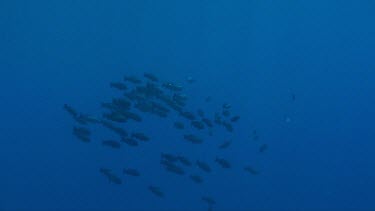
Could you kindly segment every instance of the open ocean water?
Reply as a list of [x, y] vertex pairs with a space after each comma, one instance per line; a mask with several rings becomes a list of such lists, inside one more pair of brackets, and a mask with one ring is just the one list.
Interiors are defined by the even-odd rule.
[[[114, 1], [82, 0], [41, 1], [0, 0], [0, 210], [88, 210], [146, 210], [263, 210], [267, 211], [312, 210], [375, 210], [375, 58], [375, 2], [370, 0], [352, 1], [325, 1], [217, 0], [165, 1], [135, 0]], [[143, 135], [150, 140], [141, 140]]]

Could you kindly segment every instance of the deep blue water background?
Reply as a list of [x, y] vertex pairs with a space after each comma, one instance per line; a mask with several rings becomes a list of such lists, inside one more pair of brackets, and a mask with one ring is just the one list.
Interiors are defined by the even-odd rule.
[[[371, 1], [225, 1], [221, 0], [163, 1], [138, 0], [116, 1], [0, 1], [0, 114], [1, 118], [0, 131], [0, 210], [134, 210], [204, 210], [208, 208], [199, 200], [202, 195], [212, 195], [217, 201], [216, 210], [240, 209], [247, 210], [375, 210], [375, 167], [374, 142], [375, 68], [374, 52], [375, 42], [375, 3]], [[63, 103], [69, 103], [81, 111], [98, 115], [100, 102], [109, 100], [115, 93], [107, 84], [122, 78], [124, 74], [142, 75], [145, 71], [154, 73], [163, 79], [185, 84], [186, 77], [191, 76], [198, 81], [186, 87], [192, 109], [202, 107], [206, 110], [217, 110], [224, 101], [231, 103], [235, 112], [242, 116], [233, 134], [218, 130], [214, 139], [234, 139], [233, 147], [222, 155], [233, 161], [234, 169], [226, 172], [217, 168], [200, 188], [186, 178], [169, 174], [160, 169], [157, 161], [160, 151], [183, 153], [204, 159], [212, 158], [218, 153], [211, 143], [218, 140], [209, 140], [201, 147], [194, 147], [181, 141], [180, 133], [171, 127], [172, 121], [149, 117], [142, 125], [130, 124], [127, 127], [146, 131], [154, 137], [151, 143], [135, 149], [124, 148], [120, 152], [101, 147], [98, 140], [105, 135], [102, 128], [94, 129], [98, 138], [88, 145], [80, 142], [71, 135], [72, 120], [62, 108]], [[128, 165], [139, 167], [146, 174], [140, 178], [126, 178], [121, 186], [111, 184], [97, 171], [101, 165], [119, 170]], [[150, 184], [160, 185], [166, 193], [165, 199], [156, 198], [145, 188]], [[255, 176], [241, 172], [241, 167], [248, 163], [258, 167], [262, 174]], [[257, 152], [260, 143], [267, 143], [270, 148], [264, 155]], [[259, 141], [253, 141], [249, 136], [255, 128], [259, 133]], [[213, 102], [207, 105], [203, 99], [212, 96]], [[293, 92], [297, 100], [290, 100]], [[292, 120], [288, 124], [285, 120], [286, 116]]]

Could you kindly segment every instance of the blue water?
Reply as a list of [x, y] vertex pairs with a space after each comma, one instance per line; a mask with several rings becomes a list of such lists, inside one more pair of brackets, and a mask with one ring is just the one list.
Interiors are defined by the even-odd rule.
[[[117, 1], [0, 1], [0, 114], [1, 118], [0, 131], [0, 210], [208, 210], [200, 198], [204, 195], [212, 196], [216, 201], [215, 210], [375, 210], [375, 169], [374, 143], [375, 67], [375, 30], [373, 26], [375, 5], [374, 1], [224, 1], [220, 0], [164, 1], [137, 0]], [[217, 111], [223, 103], [231, 103], [233, 113], [242, 116], [231, 134], [220, 128], [199, 147], [182, 141], [181, 133], [172, 127], [173, 117], [162, 119], [146, 116], [142, 124], [125, 123], [127, 130], [137, 129], [152, 135], [152, 141], [136, 148], [124, 147], [118, 151], [101, 146], [100, 139], [108, 135], [103, 128], [92, 126], [94, 137], [91, 143], [82, 143], [72, 135], [72, 127], [76, 124], [62, 108], [66, 102], [83, 112], [100, 115], [100, 103], [111, 99], [117, 92], [109, 87], [110, 82], [120, 80], [125, 74], [142, 76], [143, 72], [152, 72], [161, 79], [182, 84], [189, 97], [189, 107], [193, 109], [202, 108], [209, 112]], [[159, 165], [160, 151], [182, 153], [193, 158], [206, 159], [214, 169], [210, 175], [204, 174], [205, 182], [198, 186], [186, 177], [165, 172]], [[120, 174], [123, 185], [110, 184], [98, 171], [103, 165], [119, 172], [126, 166], [137, 167], [144, 173], [138, 178], [130, 178]], [[232, 161], [233, 168], [229, 170], [220, 169], [212, 160], [217, 154]], [[146, 188], [151, 184], [161, 186], [166, 196], [161, 199], [151, 194]], [[231, 148], [220, 153], [214, 145], [226, 139], [234, 140]], [[249, 163], [260, 171], [260, 175], [251, 175], [241, 169]], [[264, 153], [259, 153], [258, 148], [265, 142], [270, 148]], [[260, 139], [255, 141], [251, 137], [252, 130], [257, 130]], [[187, 76], [197, 80], [194, 84], [186, 84]], [[212, 98], [212, 103], [203, 102], [208, 95]]]

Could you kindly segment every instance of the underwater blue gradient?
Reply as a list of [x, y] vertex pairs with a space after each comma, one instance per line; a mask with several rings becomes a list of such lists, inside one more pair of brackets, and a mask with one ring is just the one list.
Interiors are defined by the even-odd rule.
[[[199, 199], [203, 194], [212, 195], [216, 201], [215, 210], [375, 210], [375, 132], [374, 128], [375, 110], [375, 26], [375, 2], [370, 0], [356, 1], [284, 1], [220, 0], [162, 1], [140, 0], [110, 1], [88, 0], [41, 1], [3, 0], [0, 4], [0, 120], [0, 210], [207, 210], [207, 206]], [[231, 103], [235, 112], [242, 116], [232, 135], [220, 130], [215, 135], [216, 139], [233, 139], [234, 145], [224, 155], [233, 161], [233, 170], [226, 171], [218, 169], [200, 187], [183, 177], [165, 173], [157, 163], [150, 165], [150, 160], [157, 159], [160, 151], [180, 152], [211, 159], [216, 154], [209, 142], [199, 148], [184, 144], [178, 132], [171, 126], [173, 121], [149, 117], [141, 127], [135, 124], [127, 126], [148, 131], [154, 138], [150, 143], [135, 149], [123, 148], [120, 152], [101, 147], [97, 138], [90, 144], [82, 143], [72, 136], [71, 129], [74, 123], [62, 107], [66, 102], [87, 113], [98, 114], [101, 102], [110, 100], [116, 91], [109, 88], [109, 82], [119, 80], [125, 75], [140, 75], [149, 71], [165, 80], [186, 84], [186, 78], [190, 76], [197, 80], [194, 84], [186, 85], [192, 107], [215, 111], [225, 102]], [[124, 184], [117, 186], [109, 183], [98, 171], [99, 167], [106, 166], [119, 170], [130, 164], [144, 170], [144, 177], [124, 179]], [[160, 200], [146, 189], [150, 183], [163, 187], [166, 197]], [[244, 173], [241, 168], [246, 162], [256, 166], [262, 172], [256, 176]], [[257, 151], [260, 143], [267, 143], [270, 149], [261, 155]], [[255, 128], [259, 133], [259, 141], [249, 138]], [[100, 138], [105, 136], [103, 129], [97, 128], [95, 132]], [[210, 95], [214, 101], [208, 104], [203, 99]]]

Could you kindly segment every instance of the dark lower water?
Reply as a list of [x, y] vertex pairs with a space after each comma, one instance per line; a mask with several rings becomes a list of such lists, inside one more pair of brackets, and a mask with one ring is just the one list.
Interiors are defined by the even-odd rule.
[[[0, 210], [208, 210], [374, 210], [375, 170], [374, 142], [375, 96], [375, 63], [373, 58], [375, 46], [375, 3], [371, 1], [214, 1], [210, 0], [174, 1], [127, 0], [123, 1], [0, 1], [0, 136]], [[142, 121], [128, 120], [124, 123], [105, 120], [129, 132], [141, 132], [150, 138], [148, 142], [137, 140], [138, 146], [131, 146], [122, 142], [119, 150], [102, 144], [103, 140], [112, 139], [119, 142], [118, 135], [99, 123], [80, 124], [63, 109], [64, 104], [71, 106], [80, 114], [91, 115], [102, 122], [106, 117], [101, 102], [108, 102], [146, 84], [145, 72], [154, 74], [159, 80], [155, 86], [166, 94], [145, 96], [142, 102], [161, 102], [169, 111], [167, 117], [160, 117], [151, 111], [141, 112], [135, 108], [139, 100], [131, 101], [131, 111], [141, 116]], [[190, 120], [161, 100], [162, 96], [188, 97], [182, 110], [192, 112], [200, 122], [197, 110], [201, 109], [212, 122], [217, 111], [224, 121], [209, 128], [206, 124], [202, 130], [193, 127]], [[184, 175], [167, 171], [160, 161], [162, 152], [186, 157], [193, 165], [174, 164], [184, 170]], [[72, 127], [85, 127], [91, 132], [90, 142], [86, 143], [73, 134]], [[110, 82], [122, 82], [128, 86], [128, 91], [120, 91], [110, 87]], [[135, 85], [123, 80], [124, 75], [139, 77], [143, 85]], [[183, 138], [188, 134], [196, 135], [203, 143], [194, 144]], [[161, 84], [170, 82], [181, 87], [183, 91], [171, 91]], [[211, 173], [201, 170], [195, 161], [203, 161], [211, 167]], [[140, 172], [140, 176], [125, 175], [123, 168], [134, 168]], [[223, 168], [215, 159], [225, 158], [231, 165], [230, 169]], [[164, 196], [160, 198], [150, 190], [149, 186], [159, 187]], [[203, 180], [202, 184], [196, 184], [189, 175], [199, 175]], [[211, 197], [216, 203], [210, 207], [201, 197]], [[182, 122], [185, 127], [182, 131], [173, 126], [175, 121]], [[218, 146], [229, 140], [231, 145], [223, 150]], [[222, 123], [229, 123], [234, 127], [231, 133]], [[237, 122], [229, 122], [236, 115], [241, 116]], [[223, 116], [223, 110], [229, 110], [229, 117]], [[225, 102], [232, 108], [222, 109]]]

